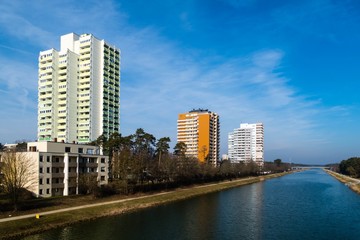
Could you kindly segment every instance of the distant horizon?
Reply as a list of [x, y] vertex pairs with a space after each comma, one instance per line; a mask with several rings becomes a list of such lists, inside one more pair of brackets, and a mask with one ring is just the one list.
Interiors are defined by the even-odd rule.
[[0, 117], [0, 140], [2, 144], [24, 139], [36, 139], [37, 119], [38, 57], [40, 51], [60, 47], [60, 36], [72, 32], [79, 34], [90, 33], [121, 50], [120, 119], [120, 133], [125, 136], [132, 134], [140, 127], [158, 139], [166, 136], [171, 138], [171, 150], [176, 142], [176, 122], [178, 114], [194, 108], [205, 108], [220, 115], [220, 155], [227, 154], [227, 136], [243, 122], [251, 123], [262, 122], [264, 126], [264, 158], [269, 161], [279, 158], [285, 161], [313, 164], [335, 163], [360, 154], [360, 143], [357, 138], [360, 131], [360, 99], [356, 90], [360, 88], [360, 45], [360, 35], [356, 30], [360, 23], [360, 2], [353, 0], [344, 2], [320, 1], [249, 0], [169, 1], [154, 0], [150, 2], [142, 1], [104, 0], [100, 2], [95, 0], [58, 2], [41, 0], [34, 2], [16, 0], [0, 3], [0, 33], [0, 99], [2, 106]]

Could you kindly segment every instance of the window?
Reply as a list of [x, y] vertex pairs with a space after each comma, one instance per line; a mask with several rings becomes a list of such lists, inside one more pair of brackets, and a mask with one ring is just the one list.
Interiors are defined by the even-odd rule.
[[43, 183], [43, 179], [41, 177], [39, 180], [39, 184], [42, 185]]
[[50, 167], [47, 167], [47, 173], [50, 173]]
[[41, 189], [40, 188], [39, 194], [42, 195], [43, 194], [43, 190]]
[[69, 147], [65, 147], [65, 152], [70, 152], [71, 150], [71, 148]]
[[93, 149], [87, 149], [87, 154], [93, 154]]
[[47, 156], [47, 162], [50, 162], [50, 156]]
[[46, 184], [50, 184], [50, 179], [48, 177], [46, 180]]
[[105, 176], [101, 176], [101, 181], [105, 181]]
[[105, 163], [105, 158], [101, 158], [101, 163]]
[[78, 151], [78, 153], [83, 153], [83, 148], [79, 148]]
[[41, 167], [40, 166], [39, 173], [43, 173], [43, 168]]
[[105, 167], [101, 167], [101, 172], [105, 172]]
[[46, 189], [46, 193], [49, 194], [50, 194], [50, 189]]
[[43, 157], [44, 156], [40, 155], [39, 160], [41, 162], [43, 162]]

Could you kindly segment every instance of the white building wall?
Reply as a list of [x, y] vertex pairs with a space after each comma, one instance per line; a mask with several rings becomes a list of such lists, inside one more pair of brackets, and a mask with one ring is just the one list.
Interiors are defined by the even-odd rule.
[[101, 135], [103, 131], [103, 125], [102, 120], [103, 110], [102, 112], [103, 106], [102, 102], [103, 82], [103, 70], [102, 72], [103, 64], [103, 43], [99, 40], [92, 36], [92, 54], [91, 63], [92, 61], [91, 68], [91, 88], [90, 92], [91, 96], [91, 109], [90, 116], [91, 114], [90, 131], [90, 138], [95, 139]]
[[262, 166], [264, 161], [263, 154], [264, 149], [263, 146], [263, 140], [264, 136], [263, 131], [263, 123], [250, 124], [244, 123], [246, 124], [240, 124], [240, 128], [234, 129], [234, 132], [229, 133], [228, 138], [228, 154], [230, 161], [235, 162], [247, 162], [252, 161], [256, 162], [260, 166]]

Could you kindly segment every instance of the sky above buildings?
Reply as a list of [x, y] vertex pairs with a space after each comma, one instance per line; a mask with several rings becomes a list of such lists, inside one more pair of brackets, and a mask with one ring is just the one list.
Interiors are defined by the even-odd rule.
[[159, 138], [169, 136], [175, 146], [177, 115], [195, 108], [204, 108], [219, 114], [221, 123], [221, 154], [227, 153], [227, 134], [242, 123], [263, 122], [265, 131], [265, 160], [270, 161], [280, 157], [284, 161], [303, 163], [331, 163], [359, 155], [360, 111], [360, 2], [353, 0], [304, 0], [300, 1], [276, 0], [193, 0], [113, 1], [109, 0], [79, 1], [16, 0], [0, 2], [0, 143], [11, 143], [17, 140], [35, 140], [37, 127], [37, 69], [39, 52], [51, 48], [60, 49], [60, 36], [72, 32], [79, 34], [90, 33], [121, 49], [121, 134], [130, 135], [139, 127]]

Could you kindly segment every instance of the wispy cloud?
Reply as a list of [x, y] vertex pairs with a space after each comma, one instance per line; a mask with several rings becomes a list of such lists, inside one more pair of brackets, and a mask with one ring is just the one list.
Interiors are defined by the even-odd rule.
[[[295, 149], [300, 143], [327, 144], [326, 133], [317, 130], [323, 118], [340, 113], [345, 117], [348, 110], [347, 106], [324, 107], [319, 99], [301, 94], [282, 70], [282, 65], [286, 51], [281, 49], [264, 49], [244, 55], [229, 57], [214, 55], [210, 56], [205, 50], [184, 48], [175, 40], [169, 39], [162, 35], [161, 30], [153, 26], [143, 27], [135, 27], [128, 23], [127, 15], [121, 11], [121, 6], [112, 1], [95, 1], [87, 6], [63, 4], [60, 9], [55, 6], [57, 3], [47, 1], [33, 2], [29, 10], [54, 9], [52, 13], [45, 13], [48, 21], [43, 22], [22, 13], [10, 3], [1, 6], [0, 25], [4, 32], [23, 41], [31, 41], [44, 50], [59, 45], [59, 36], [69, 32], [89, 32], [121, 48], [121, 130], [124, 135], [131, 134], [140, 126], [157, 137], [170, 136], [174, 143], [176, 139], [176, 121], [178, 113], [189, 111], [193, 108], [207, 108], [221, 115], [221, 138], [222, 152], [227, 153], [227, 134], [243, 122], [263, 122], [265, 126], [265, 150], [272, 156], [286, 150]], [[0, 124], [13, 127], [19, 135], [27, 133], [25, 137], [36, 132], [37, 62], [27, 63], [0, 57], [0, 97], [3, 107]], [[191, 29], [188, 15], [184, 12], [180, 17], [185, 25]], [[2, 127], [0, 135], [4, 140], [8, 134], [15, 134]], [[239, 1], [229, 1], [232, 5], [237, 6]], [[16, 119], [12, 120], [15, 116], [29, 116]], [[30, 126], [32, 130], [26, 130], [24, 126]], [[253, 4], [254, 0], [246, 3]], [[7, 46], [10, 50], [14, 46]], [[45, 5], [42, 9], [39, 5]], [[18, 114], [24, 111], [24, 115]]]

